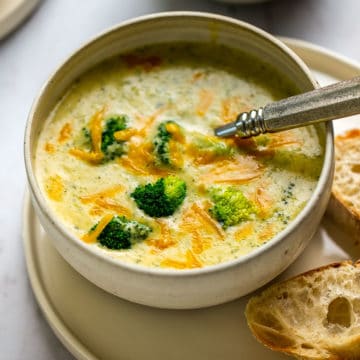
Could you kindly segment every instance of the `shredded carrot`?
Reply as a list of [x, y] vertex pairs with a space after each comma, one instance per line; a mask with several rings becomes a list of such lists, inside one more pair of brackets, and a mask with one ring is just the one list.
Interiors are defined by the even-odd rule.
[[220, 156], [214, 153], [207, 152], [203, 152], [198, 154], [200, 155], [198, 156], [193, 157], [194, 163], [194, 164], [199, 165], [204, 165], [208, 164], [225, 160], [228, 157], [226, 156]]
[[196, 113], [200, 116], [204, 116], [208, 110], [212, 103], [214, 99], [214, 94], [212, 91], [204, 89], [200, 89], [199, 94], [199, 101], [198, 105], [196, 109]]
[[104, 209], [96, 205], [94, 206], [89, 210], [89, 214], [93, 216], [103, 215], [102, 214], [104, 213]]
[[210, 228], [222, 239], [224, 239], [225, 235], [224, 231], [223, 230], [217, 222], [208, 214], [206, 210], [205, 210], [196, 203], [192, 203], [191, 210], [196, 214], [197, 214], [202, 223], [206, 226]]
[[248, 176], [238, 176], [229, 178], [223, 177], [218, 177], [212, 180], [214, 184], [215, 183], [223, 183], [227, 184], [240, 185], [248, 182], [258, 177], [260, 175], [256, 174], [251, 175], [253, 176], [246, 175]]
[[181, 261], [175, 260], [169, 258], [165, 258], [167, 259], [162, 260], [160, 265], [163, 267], [169, 267], [179, 269], [184, 269], [187, 267], [187, 263], [185, 261]]
[[233, 96], [226, 99], [222, 101], [222, 112], [221, 117], [224, 123], [235, 121], [237, 116], [242, 112], [249, 111], [251, 110], [251, 107], [242, 100], [241, 97], [237, 96]]
[[269, 216], [273, 205], [273, 201], [272, 200], [267, 193], [264, 187], [260, 186], [256, 188], [256, 190], [254, 196], [253, 196], [255, 204], [257, 205], [258, 211], [259, 209], [258, 214], [261, 218], [265, 218]]
[[274, 228], [273, 224], [268, 224], [262, 231], [258, 236], [259, 240], [262, 240], [260, 241], [264, 242], [268, 240], [274, 236], [275, 234]]
[[294, 144], [301, 145], [302, 143], [298, 138], [297, 140], [293, 132], [288, 130], [289, 131], [283, 131], [279, 133], [269, 134], [265, 135], [270, 138], [270, 142], [267, 147], [271, 149], [288, 145], [292, 145]]
[[182, 168], [184, 162], [181, 150], [177, 142], [171, 139], [170, 138], [169, 145], [169, 151], [172, 164], [177, 168]]
[[51, 143], [46, 143], [44, 147], [44, 150], [50, 154], [54, 154], [56, 150], [55, 146]]
[[104, 216], [97, 225], [95, 229], [92, 231], [83, 235], [82, 238], [83, 241], [87, 243], [91, 243], [96, 242], [97, 238], [104, 229], [113, 218], [113, 215], [109, 214], [108, 214]]
[[140, 167], [139, 167], [137, 163], [134, 162], [134, 160], [127, 156], [124, 156], [118, 159], [118, 163], [128, 170], [129, 172], [134, 174], [137, 175], [148, 175], [148, 172]]
[[131, 216], [131, 214], [130, 210], [120, 204], [112, 199], [100, 198], [99, 198], [95, 200], [95, 203], [100, 207], [108, 210], [112, 210], [118, 214], [119, 215], [123, 215], [129, 217]]
[[202, 265], [198, 258], [197, 258], [191, 250], [187, 250], [186, 253], [186, 259], [187, 267], [190, 268], [197, 268], [202, 267]]
[[124, 190], [124, 186], [119, 184], [113, 186], [96, 193], [88, 195], [81, 196], [80, 198], [81, 202], [86, 203], [84, 204], [92, 202], [98, 199], [99, 198], [111, 197], [115, 195], [117, 193], [123, 190]]
[[118, 141], [127, 141], [133, 136], [137, 133], [137, 130], [133, 128], [130, 128], [126, 129], [114, 132], [114, 138]]
[[69, 152], [70, 154], [80, 159], [90, 163], [92, 164], [96, 164], [100, 163], [103, 159], [104, 157], [103, 153], [99, 152], [88, 152], [77, 148], [73, 148], [69, 150]]
[[167, 258], [162, 261], [161, 264], [162, 267], [171, 267], [179, 269], [193, 268], [197, 268], [202, 267], [202, 263], [200, 261], [194, 254], [191, 250], [187, 250], [185, 254], [185, 261], [181, 261]]
[[151, 246], [153, 246], [160, 250], [163, 250], [176, 244], [176, 242], [174, 238], [173, 238], [171, 234], [170, 229], [164, 222], [160, 221], [156, 221], [160, 228], [161, 233], [161, 237], [160, 238], [152, 239], [147, 240], [147, 244]]
[[167, 123], [166, 126], [165, 125], [167, 131], [171, 134], [173, 139], [178, 142], [180, 143], [184, 143], [185, 142], [185, 138], [183, 133], [181, 129], [177, 124], [171, 123]]
[[69, 139], [71, 137], [72, 129], [72, 128], [70, 123], [66, 123], [62, 128], [59, 135], [58, 140], [59, 143], [62, 143]]
[[145, 121], [145, 123], [142, 128], [138, 130], [137, 134], [142, 137], [144, 137], [150, 128], [151, 128], [158, 117], [160, 115], [166, 110], [168, 109], [168, 106], [167, 105], [159, 108], [145, 120], [144, 119], [141, 115], [138, 114], [138, 118], [140, 118], [140, 120]]
[[240, 227], [234, 234], [235, 239], [238, 241], [240, 241], [250, 236], [254, 231], [254, 225], [252, 222], [248, 222]]
[[225, 160], [217, 165], [212, 167], [208, 172], [200, 177], [200, 182], [225, 183], [240, 184], [248, 182], [259, 177], [263, 173], [263, 169], [257, 161], [252, 157], [248, 156], [244, 156], [238, 155], [235, 159], [229, 160]]
[[161, 168], [155, 167], [153, 155], [151, 154], [151, 150], [152, 144], [150, 143], [137, 144], [131, 141], [128, 146], [128, 151], [127, 155], [118, 158], [117, 162], [122, 166], [129, 172], [133, 174], [142, 176], [144, 175], [165, 176], [170, 174], [175, 171], [171, 169]]
[[77, 148], [73, 148], [69, 150], [70, 154], [80, 159], [92, 164], [96, 164], [100, 163], [103, 159], [104, 155], [101, 151], [102, 129], [102, 123], [105, 111], [105, 105], [101, 110], [97, 111], [92, 117], [89, 124], [91, 136], [92, 146], [92, 151], [88, 152]]
[[199, 232], [200, 231], [194, 230], [192, 233], [192, 250], [195, 254], [199, 254], [203, 252], [205, 250], [211, 247], [211, 238], [207, 236], [201, 236]]
[[64, 186], [62, 178], [58, 175], [54, 175], [49, 177], [46, 182], [46, 190], [49, 197], [51, 199], [55, 201], [61, 201], [63, 196]]
[[102, 129], [102, 123], [104, 116], [105, 111], [105, 107], [103, 107], [103, 108], [95, 113], [92, 117], [89, 123], [92, 142], [93, 150], [94, 153], [101, 153], [101, 149]]
[[[220, 155], [213, 151], [209, 151], [208, 149], [204, 149], [196, 145], [196, 143], [189, 143], [186, 149], [187, 153], [191, 159], [194, 164], [199, 165], [204, 165], [212, 163], [216, 161], [222, 161], [231, 158], [232, 156], [228, 154]], [[214, 136], [202, 135], [210, 142], [225, 143], [225, 141], [221, 141]]]

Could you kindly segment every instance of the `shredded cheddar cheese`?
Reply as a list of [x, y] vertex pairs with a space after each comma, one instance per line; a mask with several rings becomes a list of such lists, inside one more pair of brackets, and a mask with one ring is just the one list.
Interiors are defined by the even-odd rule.
[[167, 110], [169, 106], [163, 106], [159, 108], [146, 119], [141, 115], [137, 114], [138, 119], [142, 122], [145, 122], [141, 129], [138, 130], [137, 135], [142, 137], [146, 135], [146, 134], [160, 115]]
[[70, 123], [66, 123], [62, 128], [59, 135], [58, 140], [59, 143], [62, 143], [70, 139], [72, 131], [72, 127]]
[[171, 259], [169, 258], [165, 259], [161, 262], [161, 266], [164, 267], [170, 267], [180, 269], [189, 269], [202, 267], [202, 263], [200, 261], [191, 250], [187, 250], [185, 254], [185, 260], [183, 261]]
[[61, 201], [63, 196], [64, 188], [65, 188], [63, 182], [62, 178], [58, 175], [53, 175], [55, 176], [50, 176], [47, 181], [46, 186], [47, 194], [51, 200], [57, 201]]
[[238, 229], [234, 234], [234, 236], [237, 241], [241, 241], [252, 235], [254, 232], [254, 223], [252, 222], [247, 222]]
[[97, 238], [104, 229], [113, 218], [113, 215], [109, 214], [107, 214], [101, 219], [94, 230], [90, 232], [85, 234], [82, 236], [82, 240], [87, 243], [92, 243], [96, 242]]
[[274, 202], [273, 201], [264, 187], [259, 186], [255, 191], [255, 193], [253, 197], [255, 204], [257, 205], [258, 211], [259, 216], [264, 219], [270, 216], [271, 215], [274, 204]]
[[112, 197], [119, 192], [124, 190], [124, 186], [119, 184], [112, 186], [101, 191], [93, 194], [80, 196], [80, 198], [81, 202], [86, 204], [92, 202], [96, 201], [96, 200], [108, 197]]
[[151, 239], [147, 240], [148, 245], [153, 246], [160, 250], [163, 250], [169, 247], [173, 246], [177, 243], [176, 241], [171, 234], [171, 230], [170, 229], [164, 222], [160, 221], [156, 221], [156, 222], [160, 227], [161, 233], [161, 237], [159, 238]]
[[95, 113], [92, 117], [90, 121], [90, 130], [93, 148], [93, 153], [97, 154], [101, 153], [101, 149], [102, 129], [102, 123], [104, 116], [105, 109], [103, 106], [103, 108]]
[[194, 214], [196, 214], [204, 226], [205, 226], [210, 229], [214, 232], [222, 239], [223, 239], [225, 235], [223, 230], [219, 224], [209, 215], [207, 211], [206, 211], [196, 203], [192, 204], [191, 209], [192, 210]]
[[192, 234], [192, 251], [196, 254], [200, 254], [207, 249], [211, 247], [212, 243], [212, 241], [211, 237], [207, 236], [202, 236], [198, 230], [194, 230], [191, 234]]
[[235, 121], [237, 116], [242, 112], [246, 112], [252, 110], [252, 107], [248, 105], [250, 104], [245, 103], [243, 99], [239, 96], [235, 96], [227, 98], [226, 99], [222, 101], [222, 112], [221, 117], [224, 123]]
[[210, 90], [205, 89], [201, 89], [199, 92], [199, 103], [197, 107], [196, 112], [199, 116], [204, 116], [210, 107], [214, 99], [214, 93]]
[[99, 198], [95, 200], [95, 203], [100, 207], [105, 209], [114, 211], [117, 215], [122, 215], [128, 217], [130, 217], [132, 214], [130, 210], [112, 199], [103, 198]]
[[259, 238], [262, 243], [266, 242], [268, 240], [274, 236], [275, 234], [274, 230], [274, 226], [273, 224], [269, 224], [265, 226], [265, 227], [259, 235]]
[[126, 129], [114, 132], [114, 138], [118, 141], [127, 141], [133, 136], [137, 134], [137, 130], [133, 128], [130, 128]]
[[73, 148], [69, 150], [69, 154], [70, 154], [84, 161], [88, 162], [92, 164], [96, 164], [100, 163], [103, 159], [104, 157], [103, 153], [95, 152], [88, 152], [80, 149], [74, 148]]
[[55, 145], [51, 144], [53, 143], [47, 142], [44, 147], [45, 151], [50, 154], [54, 154], [56, 150]]
[[262, 166], [253, 158], [249, 156], [239, 156], [233, 161], [225, 160], [218, 165], [210, 169], [208, 173], [201, 178], [201, 182], [225, 183], [232, 184], [242, 184], [250, 181], [261, 176], [263, 172]]

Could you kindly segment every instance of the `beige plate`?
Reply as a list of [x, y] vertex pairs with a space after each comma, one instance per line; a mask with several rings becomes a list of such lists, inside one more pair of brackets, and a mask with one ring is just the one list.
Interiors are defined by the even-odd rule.
[[0, 0], [0, 39], [5, 36], [21, 24], [24, 19], [31, 13], [39, 2], [39, 0]]
[[[166, 359], [178, 360], [191, 359], [203, 360], [250, 359], [288, 359], [288, 357], [268, 350], [254, 340], [247, 327], [244, 316], [244, 309], [248, 297], [219, 306], [198, 310], [160, 310], [131, 303], [120, 299], [103, 291], [82, 277], [69, 266], [56, 251], [40, 226], [27, 195], [24, 202], [23, 225], [23, 235], [27, 267], [32, 287], [38, 302], [50, 325], [61, 341], [77, 359], [135, 359], [161, 360]], [[349, 258], [359, 258], [360, 252], [341, 230], [334, 228], [325, 218], [305, 252], [280, 277], [285, 278], [303, 271], [328, 263]], [[310, 44], [290, 39], [285, 39], [288, 45], [295, 50], [314, 71], [319, 82], [324, 85], [328, 83], [353, 77], [360, 74], [360, 65], [328, 51]], [[360, 126], [360, 118], [353, 117], [335, 122], [335, 132], [340, 132], [349, 127]]]

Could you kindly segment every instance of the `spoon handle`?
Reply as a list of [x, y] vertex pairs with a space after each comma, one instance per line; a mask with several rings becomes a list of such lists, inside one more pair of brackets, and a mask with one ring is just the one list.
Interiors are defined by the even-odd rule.
[[360, 113], [360, 76], [350, 80], [339, 82], [331, 85], [298, 95], [287, 98], [267, 105], [263, 108], [240, 114], [235, 122], [216, 129], [215, 134], [223, 137], [237, 134], [240, 137], [246, 137], [253, 136], [268, 132], [275, 132], [285, 130], [353, 115]]

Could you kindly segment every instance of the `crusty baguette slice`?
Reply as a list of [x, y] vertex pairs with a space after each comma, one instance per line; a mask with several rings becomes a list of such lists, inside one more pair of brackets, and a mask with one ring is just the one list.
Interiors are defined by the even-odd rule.
[[327, 213], [332, 219], [357, 240], [360, 240], [360, 129], [353, 129], [348, 131], [343, 135], [337, 136], [335, 140], [335, 172], [331, 198], [327, 209]]
[[289, 354], [301, 359], [321, 360], [325, 359], [330, 360], [360, 359], [360, 262], [345, 261], [340, 263], [335, 263], [306, 272], [284, 282], [272, 285], [266, 289], [259, 295], [252, 297], [247, 305], [245, 313], [249, 327], [257, 339], [271, 349]]

